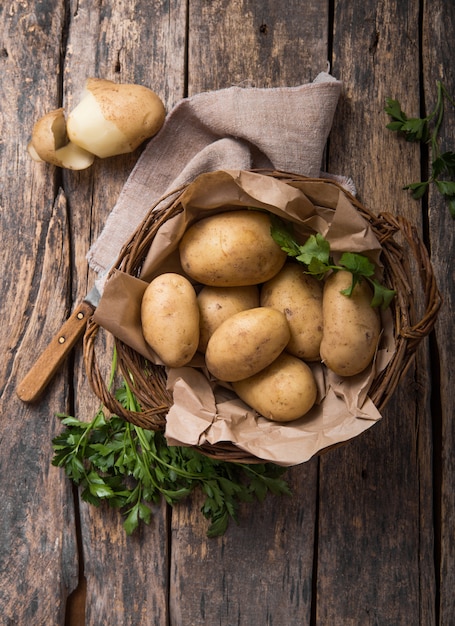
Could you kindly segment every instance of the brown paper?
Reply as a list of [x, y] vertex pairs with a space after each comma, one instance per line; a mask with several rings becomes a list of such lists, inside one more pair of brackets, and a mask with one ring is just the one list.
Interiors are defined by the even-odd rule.
[[[244, 206], [264, 209], [293, 222], [295, 230], [303, 240], [311, 233], [320, 232], [329, 240], [335, 256], [345, 251], [362, 253], [378, 264], [378, 278], [381, 270], [380, 261], [381, 247], [370, 227], [340, 188], [333, 183], [310, 179], [290, 184], [262, 174], [238, 170], [222, 170], [201, 175], [188, 187], [179, 200], [183, 208], [181, 213], [165, 222], [155, 237], [143, 265], [140, 280], [116, 270], [106, 283], [102, 299], [95, 313], [95, 321], [152, 362], [161, 363], [143, 339], [140, 323], [140, 302], [144, 289], [153, 277], [167, 271], [182, 271], [179, 264], [178, 243], [187, 227], [195, 220], [212, 213]], [[194, 445], [229, 441], [259, 458], [283, 465], [294, 465], [306, 461], [323, 449], [355, 437], [373, 425], [381, 416], [367, 394], [373, 378], [387, 365], [394, 352], [393, 324], [389, 312], [382, 313], [383, 331], [376, 359], [363, 373], [351, 378], [340, 378], [321, 364], [311, 364], [318, 384], [318, 402], [307, 415], [293, 422], [283, 424], [270, 421], [260, 416], [236, 397], [227, 385], [222, 385], [207, 374], [202, 355], [198, 354], [187, 367], [168, 370], [168, 385], [173, 394], [174, 403], [167, 416], [166, 436], [170, 445]]]

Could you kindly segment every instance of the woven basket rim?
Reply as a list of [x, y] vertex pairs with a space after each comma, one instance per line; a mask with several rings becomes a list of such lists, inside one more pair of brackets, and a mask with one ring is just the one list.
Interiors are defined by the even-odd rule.
[[[368, 395], [379, 412], [384, 408], [392, 396], [398, 384], [411, 365], [417, 348], [421, 342], [433, 329], [442, 301], [426, 246], [419, 236], [416, 227], [403, 217], [387, 212], [375, 214], [363, 204], [336, 180], [329, 178], [312, 178], [297, 174], [272, 170], [254, 170], [255, 173], [271, 176], [287, 183], [316, 181], [335, 186], [341, 190], [369, 225], [382, 247], [382, 261], [384, 268], [384, 281], [397, 292], [391, 307], [393, 315], [395, 339], [395, 352], [386, 368], [374, 379]], [[141, 412], [126, 411], [108, 388], [99, 368], [96, 353], [96, 339], [100, 326], [91, 318], [88, 323], [84, 338], [84, 360], [88, 380], [95, 394], [111, 412], [143, 428], [155, 430], [164, 430], [167, 412], [172, 404], [172, 397], [166, 386], [166, 376], [164, 367], [150, 363], [119, 339], [115, 338], [119, 370], [123, 377], [134, 381], [134, 389], [142, 408]], [[112, 271], [118, 270], [139, 277], [142, 262], [157, 231], [163, 223], [183, 210], [179, 202], [182, 195], [191, 183], [187, 183], [167, 194], [155, 204], [122, 249]], [[260, 463], [264, 462], [228, 441], [213, 445], [205, 444], [197, 448], [203, 453], [218, 460], [248, 463]], [[417, 314], [412, 287], [410, 257], [414, 260], [418, 270], [421, 289], [425, 299], [423, 313]], [[401, 236], [401, 244], [395, 239], [398, 232]]]

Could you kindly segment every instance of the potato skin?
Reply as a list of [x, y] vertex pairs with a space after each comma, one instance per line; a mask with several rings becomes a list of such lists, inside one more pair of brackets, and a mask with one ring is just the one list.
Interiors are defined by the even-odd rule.
[[196, 352], [199, 340], [199, 309], [197, 303], [196, 293], [191, 283], [183, 276], [173, 273], [165, 273], [152, 280], [145, 290], [141, 305], [141, 318], [143, 335], [147, 343], [156, 353], [165, 365], [169, 367], [180, 367], [186, 365], [192, 358]]
[[231, 382], [246, 378], [258, 372], [272, 362], [284, 349], [290, 338], [290, 331], [284, 314], [271, 308], [258, 307], [237, 313], [226, 320], [215, 330], [208, 342], [205, 357], [207, 368], [211, 374], [220, 380]]
[[188, 228], [179, 244], [180, 260], [184, 272], [194, 280], [205, 285], [218, 286], [241, 286], [258, 284], [270, 279], [282, 268], [287, 256], [275, 242], [270, 233], [270, 219], [268, 215], [258, 211], [244, 209], [224, 212], [201, 219]]
[[324, 285], [323, 298], [323, 321], [324, 325], [320, 351], [321, 360], [327, 367], [340, 376], [353, 376], [363, 371], [371, 362], [375, 353], [381, 329], [380, 317], [377, 310], [371, 306], [372, 292], [368, 284], [365, 280], [356, 286], [351, 297], [344, 296], [340, 291], [349, 287], [352, 281], [352, 275], [346, 271], [339, 271], [329, 277]]
[[317, 386], [311, 369], [305, 362], [287, 353], [282, 353], [275, 361], [258, 373], [246, 379], [233, 383], [234, 390], [241, 399], [264, 417], [273, 421], [285, 422], [292, 421], [304, 416], [315, 404], [317, 396]]
[[320, 345], [322, 338], [323, 323], [322, 312], [322, 285], [320, 281], [304, 272], [302, 267], [294, 263], [286, 263], [277, 275], [263, 285], [261, 291], [261, 305], [271, 307], [281, 311], [285, 314], [291, 333], [291, 338], [286, 348], [287, 352], [304, 360], [311, 361], [319, 360]]
[[200, 315], [200, 334], [198, 350], [204, 353], [210, 337], [216, 329], [220, 326], [222, 322], [236, 313], [259, 306], [259, 288], [255, 285], [238, 287], [217, 287], [205, 286], [199, 293], [197, 297]]

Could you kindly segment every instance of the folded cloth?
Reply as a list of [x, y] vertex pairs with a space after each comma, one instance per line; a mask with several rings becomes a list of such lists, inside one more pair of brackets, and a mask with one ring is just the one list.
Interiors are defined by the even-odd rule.
[[172, 109], [159, 133], [150, 140], [123, 188], [100, 236], [88, 252], [87, 258], [91, 268], [102, 274], [111, 266], [122, 246], [134, 232], [152, 206], [168, 193], [191, 181], [202, 173], [226, 168], [243, 170], [269, 168], [315, 177], [320, 175], [323, 153], [341, 90], [341, 82], [324, 71], [313, 82], [295, 87], [269, 88], [247, 88], [235, 87], [199, 94], [181, 101]]

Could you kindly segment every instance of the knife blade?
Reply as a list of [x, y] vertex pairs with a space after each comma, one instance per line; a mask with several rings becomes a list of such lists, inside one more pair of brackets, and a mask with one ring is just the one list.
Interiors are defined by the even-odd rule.
[[57, 333], [22, 380], [17, 384], [16, 393], [23, 402], [31, 403], [39, 399], [57, 371], [65, 360], [78, 340], [84, 332], [89, 318], [97, 307], [101, 297], [100, 292], [95, 284], [76, 308]]

